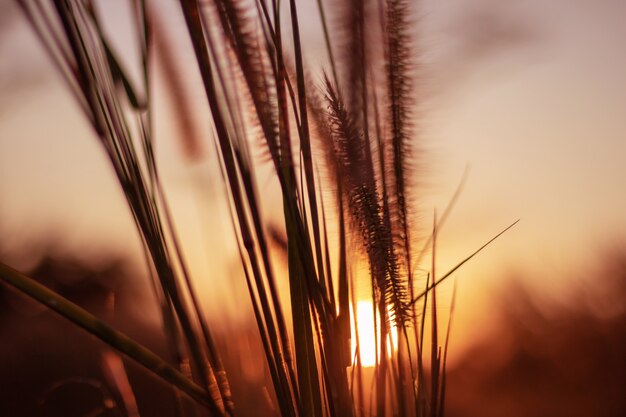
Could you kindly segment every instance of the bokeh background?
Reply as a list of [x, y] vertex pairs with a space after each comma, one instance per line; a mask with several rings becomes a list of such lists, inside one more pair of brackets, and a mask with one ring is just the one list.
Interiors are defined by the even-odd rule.
[[[442, 212], [467, 171], [467, 179], [453, 213], [440, 232], [437, 268], [445, 272], [513, 220], [522, 219], [517, 226], [456, 274], [457, 294], [450, 354], [450, 415], [502, 415], [624, 415], [626, 382], [626, 324], [626, 66], [626, 3], [622, 0], [568, 0], [503, 2], [495, 0], [417, 1], [415, 40], [418, 52], [417, 141], [419, 148], [416, 201], [417, 239], [429, 236], [434, 211]], [[106, 305], [108, 297], [88, 294], [120, 294], [120, 309], [147, 327], [156, 323], [156, 308], [143, 290], [147, 287], [138, 236], [110, 166], [86, 122], [14, 3], [0, 0], [0, 260], [22, 271], [40, 271], [68, 268], [77, 271], [74, 283], [50, 281], [50, 285], [86, 284], [94, 273], [105, 288], [79, 291], [75, 298], [89, 306]], [[208, 137], [207, 111], [193, 66], [182, 71], [185, 97], [192, 105], [195, 130], [205, 145], [193, 161], [186, 157], [172, 113], [171, 98], [161, 85], [163, 69], [156, 69], [156, 124], [158, 156], [165, 185], [192, 270], [210, 316], [246, 329], [250, 316], [238, 293], [243, 286], [221, 183]], [[3, 290], [1, 368], [8, 367], [9, 358], [38, 353], [23, 326], [16, 326], [16, 317], [39, 324], [43, 310], [23, 300], [12, 304], [14, 293]], [[136, 58], [125, 1], [111, 0], [102, 9], [112, 38], [131, 70]], [[161, 41], [175, 46], [177, 63], [189, 60], [192, 55], [175, 2], [157, 2], [166, 34]], [[326, 61], [314, 2], [302, 2], [303, 30], [307, 59], [312, 68], [321, 68]], [[279, 210], [269, 169], [260, 179], [265, 214]], [[110, 274], [111, 267], [122, 263], [124, 273]], [[444, 314], [451, 304], [442, 302]]]

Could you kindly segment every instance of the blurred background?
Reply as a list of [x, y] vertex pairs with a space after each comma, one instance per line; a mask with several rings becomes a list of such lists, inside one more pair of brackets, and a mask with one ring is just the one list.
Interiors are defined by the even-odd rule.
[[[623, 187], [626, 176], [626, 24], [626, 2], [619, 0], [570, 0], [503, 2], [495, 0], [419, 1], [414, 19], [418, 61], [418, 119], [417, 238], [428, 237], [434, 210], [441, 212], [451, 199], [468, 166], [468, 176], [455, 210], [440, 232], [437, 269], [445, 272], [512, 221], [522, 219], [518, 225], [456, 274], [457, 293], [450, 353], [448, 415], [617, 416], [626, 414], [626, 194]], [[85, 120], [16, 6], [9, 0], [0, 0], [0, 260], [37, 278], [159, 351], [163, 344], [148, 331], [158, 325], [137, 233], [111, 167]], [[214, 153], [208, 139], [207, 109], [194, 66], [182, 66], [181, 79], [200, 147], [190, 152], [178, 138], [181, 128], [172, 116], [174, 99], [163, 85], [167, 65], [160, 65], [155, 71], [155, 98], [157, 155], [179, 234], [210, 319], [241, 328], [241, 338], [254, 338], [249, 305], [236, 297], [244, 287]], [[43, 309], [0, 286], [0, 386], [11, 388], [0, 395], [0, 415], [83, 415], [89, 410], [55, 412], [54, 400], [63, 402], [63, 387], [51, 389], [60, 379], [72, 381], [84, 368], [104, 369], [91, 339]], [[102, 10], [110, 36], [133, 72], [136, 57], [126, 2], [110, 0]], [[162, 1], [157, 4], [164, 34], [157, 42], [173, 44], [176, 56], [156, 56], [163, 62], [185, 62], [193, 56], [175, 3]], [[314, 2], [302, 2], [303, 32], [308, 63], [314, 70], [323, 67], [326, 59]], [[259, 178], [265, 214], [280, 210], [269, 170]], [[107, 398], [94, 376], [76, 383], [98, 402]], [[269, 407], [266, 392], [238, 392], [260, 407]], [[254, 361], [253, 353], [228, 360], [246, 372], [245, 360]], [[56, 354], [52, 359], [41, 358], [42, 343]], [[144, 378], [146, 394], [154, 382], [137, 372], [130, 378]], [[449, 297], [440, 304], [443, 314], [450, 309]], [[72, 334], [72, 347], [57, 335]], [[261, 378], [253, 373], [242, 378]]]

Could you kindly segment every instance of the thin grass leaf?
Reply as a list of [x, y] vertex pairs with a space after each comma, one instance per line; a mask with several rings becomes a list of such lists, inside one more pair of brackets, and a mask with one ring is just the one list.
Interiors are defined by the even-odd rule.
[[424, 291], [420, 294], [415, 297], [410, 303], [411, 304], [415, 303], [422, 298], [435, 287], [440, 284], [480, 252], [502, 235], [518, 223], [520, 220], [518, 219], [510, 225], [496, 235], [467, 257], [446, 273]]
[[223, 413], [206, 390], [188, 379], [158, 356], [126, 335], [112, 328], [82, 308], [40, 284], [34, 280], [22, 274], [1, 262], [0, 264], [0, 279], [37, 301], [43, 304], [118, 351], [124, 354], [142, 366], [147, 370], [185, 393], [198, 402], [208, 407], [217, 415], [223, 415]]
[[339, 86], [339, 80], [336, 67], [334, 55], [329, 33], [326, 15], [324, 9], [323, 0], [317, 0], [317, 4], [324, 35], [324, 39], [327, 52], [329, 59], [334, 84]]
[[312, 157], [308, 117], [308, 112], [306, 88], [306, 82], [304, 73], [303, 60], [297, 9], [295, 0], [290, 0], [290, 7], [296, 68], [296, 75], [298, 95], [298, 100], [300, 111], [300, 127], [299, 131], [301, 151], [303, 162], [307, 186], [309, 206], [313, 232], [313, 237], [316, 256], [317, 272], [319, 281], [324, 285], [326, 280], [323, 264], [323, 256], [320, 229], [320, 221], [319, 217]]
[[456, 301], [457, 290], [456, 281], [454, 283], [450, 308], [450, 312], [444, 345], [443, 357], [441, 371], [441, 382], [439, 387], [438, 412], [437, 416], [442, 417], [444, 416], [446, 388], [447, 384], [447, 361], [452, 323]]
[[[430, 413], [431, 417], [436, 417], [437, 415], [439, 380], [440, 365], [439, 360], [439, 346], [438, 333], [437, 306], [436, 287], [431, 288], [431, 377], [431, 386]], [[433, 282], [437, 282], [436, 277], [436, 253], [437, 235], [438, 231], [437, 226], [437, 217], [435, 212], [433, 221], [432, 244], [432, 256], [431, 271]]]
[[216, 87], [207, 43], [210, 39], [205, 38], [198, 2], [193, 0], [182, 0], [181, 5], [200, 71], [211, 111], [216, 132], [216, 136], [227, 179], [231, 192], [244, 247], [249, 258], [256, 287], [263, 312], [263, 322], [267, 329], [268, 339], [271, 346], [271, 351], [266, 351], [267, 359], [275, 363], [274, 384], [282, 413], [286, 416], [295, 415], [295, 403], [298, 399], [291, 396], [290, 373], [286, 364], [284, 354], [285, 349], [280, 346], [280, 338], [276, 330], [276, 326], [264, 286], [251, 231], [246, 217], [241, 188], [237, 176], [237, 166], [242, 167], [237, 161], [242, 161], [235, 158], [230, 140], [231, 136], [224, 119], [224, 113], [216, 94]]
[[265, 138], [268, 149], [276, 167], [279, 167], [281, 156], [278, 141], [277, 109], [274, 98], [273, 83], [268, 85], [265, 66], [268, 58], [262, 54], [263, 49], [258, 47], [254, 34], [250, 27], [251, 23], [249, 19], [245, 17], [245, 13], [240, 1], [234, 0], [217, 0], [215, 2], [223, 31], [237, 59], [249, 92], [256, 113]]

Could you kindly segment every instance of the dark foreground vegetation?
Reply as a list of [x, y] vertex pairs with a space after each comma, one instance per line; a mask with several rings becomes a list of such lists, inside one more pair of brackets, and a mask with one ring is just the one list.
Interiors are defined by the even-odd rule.
[[[450, 416], [521, 416], [604, 417], [625, 415], [626, 403], [623, 392], [626, 381], [626, 308], [623, 301], [626, 296], [626, 255], [616, 252], [605, 258], [601, 268], [580, 272], [581, 276], [593, 274], [598, 285], [582, 284], [579, 291], [559, 302], [537, 301], [537, 297], [516, 283], [503, 289], [501, 303], [496, 303], [494, 315], [501, 317], [500, 324], [487, 339], [478, 341], [448, 370], [446, 412]], [[118, 355], [110, 348], [36, 303], [5, 288], [1, 293], [0, 336], [5, 342], [0, 347], [0, 384], [3, 388], [0, 398], [0, 414], [4, 416], [26, 417], [128, 416], [119, 386], [111, 380], [119, 370]], [[98, 262], [97, 266], [61, 257], [43, 259], [30, 273], [68, 298], [79, 303], [161, 354], [167, 355], [166, 343], [154, 322], [147, 321], [145, 314], [149, 300], [141, 297], [133, 271], [128, 265], [113, 259]], [[234, 400], [241, 416], [268, 416], [276, 414], [267, 390], [268, 376], [259, 365], [262, 361], [254, 326], [236, 328], [217, 328], [216, 337], [220, 341], [226, 368], [230, 371]], [[176, 399], [167, 385], [139, 367], [127, 362], [128, 375], [141, 416], [176, 415]]]

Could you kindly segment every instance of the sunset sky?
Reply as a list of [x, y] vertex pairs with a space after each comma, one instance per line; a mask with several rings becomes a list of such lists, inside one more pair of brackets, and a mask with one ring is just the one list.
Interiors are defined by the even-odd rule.
[[[438, 270], [444, 272], [514, 220], [521, 219], [519, 224], [458, 273], [458, 334], [466, 335], [484, 327], [497, 290], [517, 274], [549, 299], [557, 299], [581, 278], [575, 274], [580, 265], [592, 262], [606, 249], [626, 241], [626, 23], [626, 2], [622, 0], [530, 0], [515, 2], [492, 0], [421, 1], [414, 19], [419, 56], [419, 119], [416, 123], [424, 168], [418, 170], [420, 186], [415, 193], [419, 216], [418, 238], [429, 234], [435, 208], [440, 214], [469, 166], [467, 184], [450, 219], [440, 233]], [[1, 0], [0, 9], [0, 254], [18, 268], [25, 268], [40, 254], [48, 250], [90, 256], [109, 249], [139, 257], [138, 237], [111, 168], [85, 120], [11, 1]], [[198, 284], [212, 301], [236, 284], [218, 278], [238, 271], [220, 180], [207, 139], [207, 160], [190, 166], [181, 156], [177, 144], [169, 138], [175, 127], [159, 116], [169, 110], [157, 97], [157, 146], [167, 189], [195, 276], [209, 277]], [[303, 29], [309, 63], [317, 69], [326, 60], [313, 2], [302, 2]], [[125, 55], [133, 55], [126, 40], [128, 28], [123, 1], [116, 0], [107, 14], [114, 38]], [[201, 91], [191, 89], [191, 99], [205, 107]], [[181, 54], [191, 54], [188, 43], [181, 37]], [[262, 196], [270, 178], [259, 178]], [[267, 201], [266, 212], [280, 208]], [[469, 341], [459, 336], [459, 346]]]

